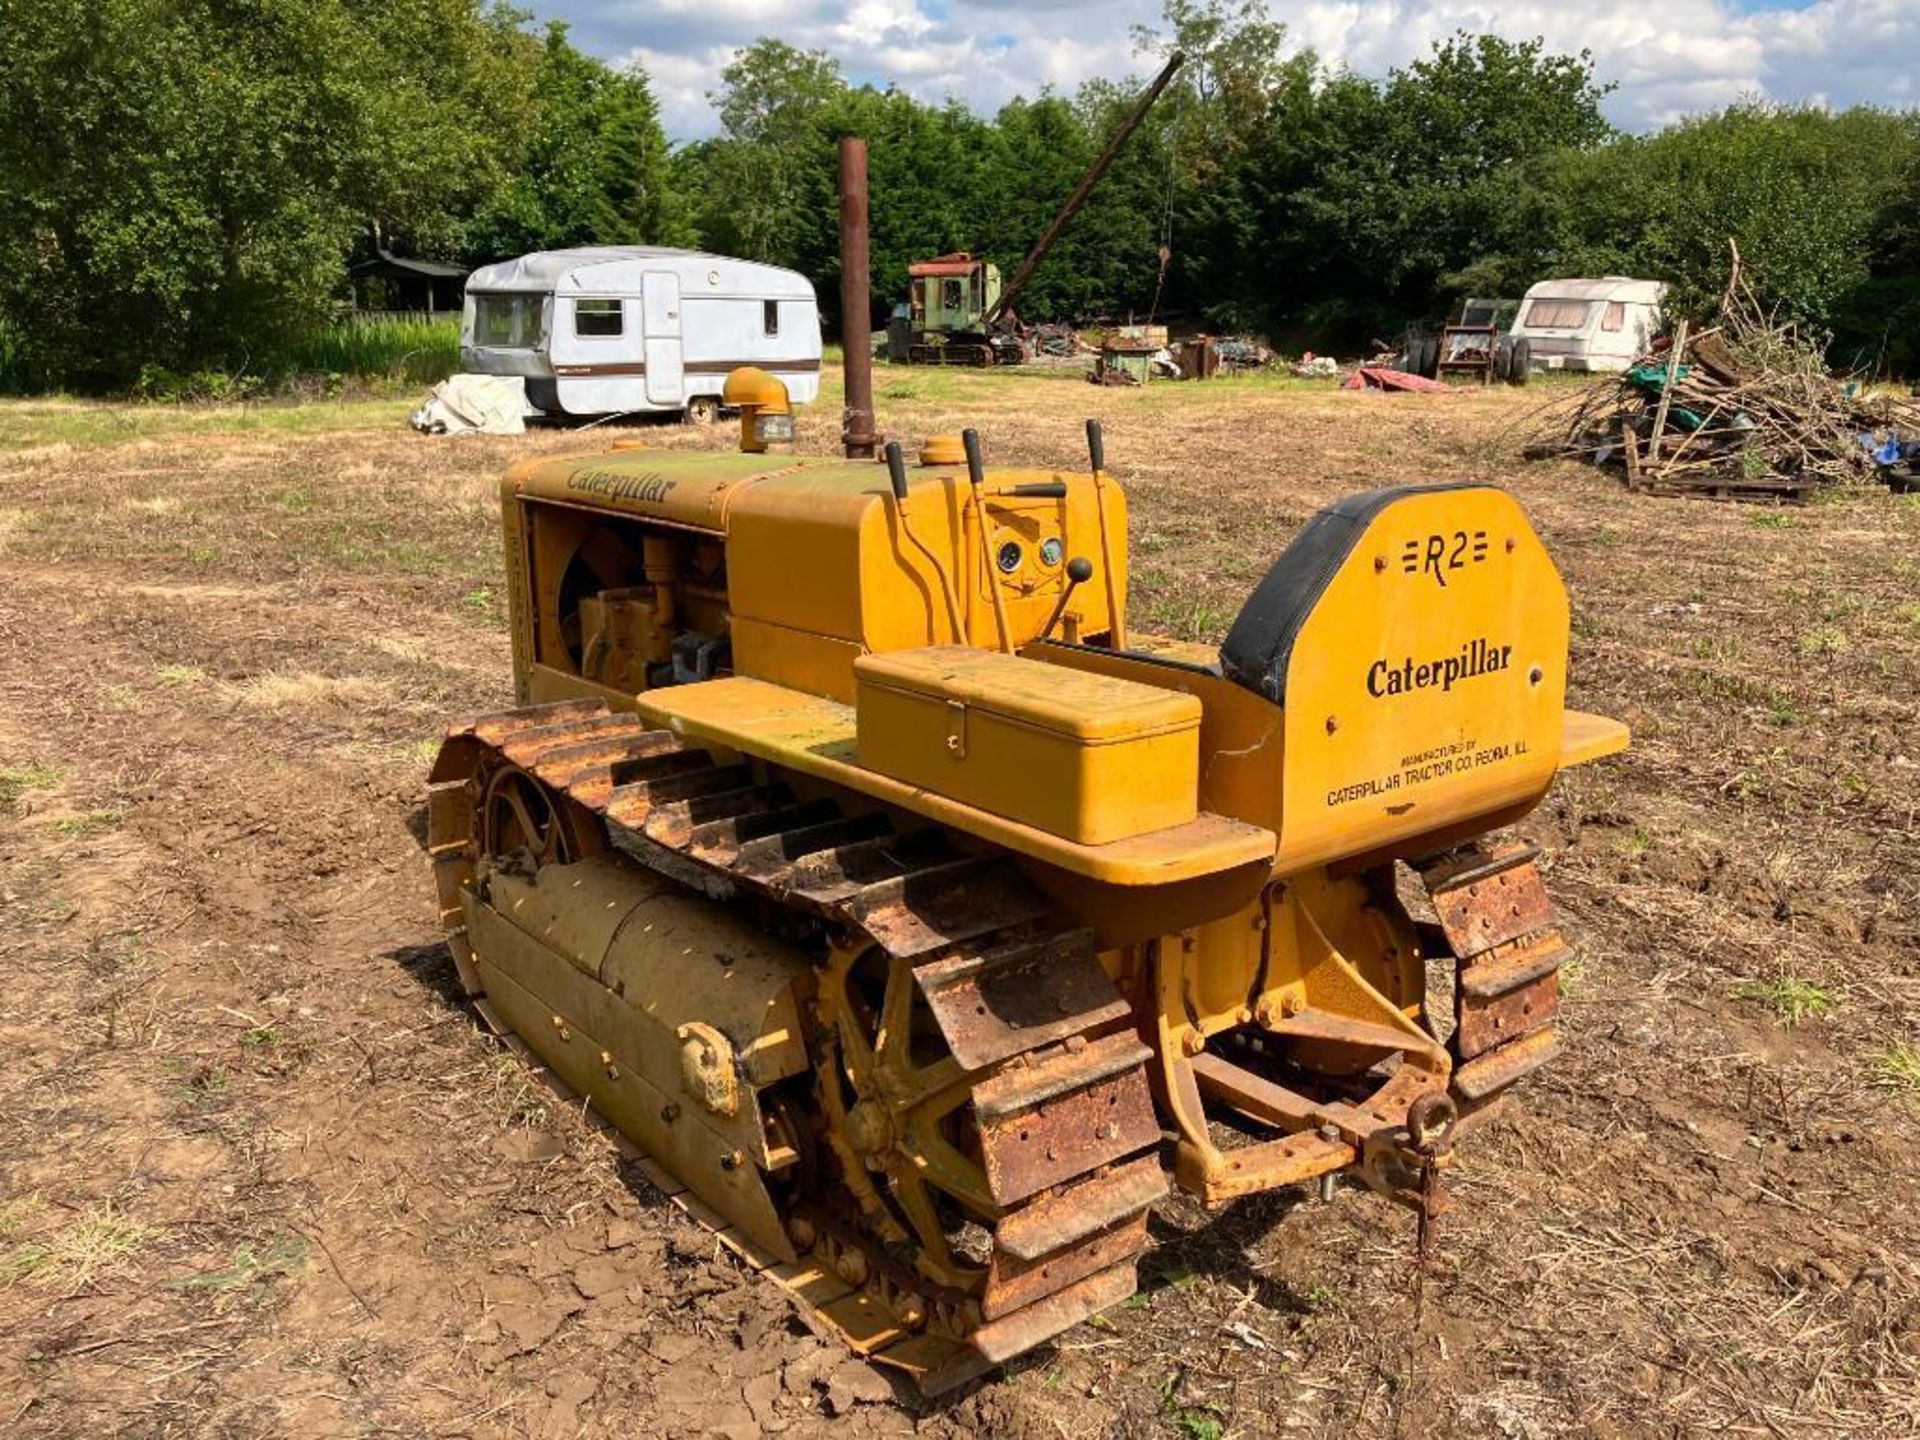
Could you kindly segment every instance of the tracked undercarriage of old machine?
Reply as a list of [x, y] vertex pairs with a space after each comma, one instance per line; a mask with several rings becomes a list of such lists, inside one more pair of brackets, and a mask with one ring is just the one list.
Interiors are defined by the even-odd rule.
[[[430, 847], [458, 974], [482, 1012], [643, 1151], [649, 1175], [824, 1328], [938, 1393], [1129, 1296], [1151, 1208], [1174, 1184], [1209, 1205], [1341, 1172], [1410, 1207], [1435, 1208], [1454, 1142], [1554, 1051], [1558, 969], [1566, 953], [1531, 850], [1484, 839], [1536, 805], [1559, 769], [1624, 747], [1617, 723], [1565, 710], [1568, 602], [1553, 563], [1513, 497], [1478, 484], [1358, 493], [1316, 516], [1271, 567], [1219, 648], [1144, 635], [1128, 626], [1126, 505], [1091, 425], [1088, 472], [984, 469], [975, 441], [930, 440], [914, 466], [758, 453], [689, 453], [630, 447], [518, 465], [502, 489], [518, 707], [454, 728], [432, 772]], [[1415, 923], [1400, 882], [1425, 886], [1434, 918]]]

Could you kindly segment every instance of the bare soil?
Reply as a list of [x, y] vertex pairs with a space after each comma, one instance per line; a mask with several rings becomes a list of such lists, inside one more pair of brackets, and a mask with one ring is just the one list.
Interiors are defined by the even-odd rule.
[[[493, 486], [512, 458], [611, 439], [606, 433], [431, 442], [362, 407], [328, 430], [215, 412], [158, 437], [8, 445], [0, 426], [0, 1435], [53, 1436], [911, 1434], [930, 1436], [1906, 1436], [1920, 1433], [1920, 816], [1920, 504], [1872, 491], [1792, 511], [1629, 496], [1591, 470], [1516, 459], [1529, 393], [1388, 396], [1249, 382], [1105, 392], [1054, 377], [882, 375], [882, 420], [905, 437], [978, 423], [997, 459], [1079, 465], [1078, 415], [1099, 414], [1131, 501], [1138, 612], [1152, 629], [1217, 639], [1256, 579], [1312, 510], [1355, 488], [1476, 476], [1514, 487], [1547, 538], [1574, 594], [1574, 703], [1633, 724], [1631, 754], [1566, 776], [1530, 822], [1581, 961], [1569, 977], [1568, 1054], [1467, 1151], [1422, 1304], [1415, 1303], [1412, 1219], [1360, 1190], [1273, 1194], [1214, 1218], [1169, 1204], [1136, 1300], [940, 1406], [919, 1401], [821, 1343], [484, 1034], [455, 994], [417, 838], [425, 767], [445, 720], [510, 700]], [[839, 417], [832, 400], [803, 415], [800, 449], [828, 451]], [[721, 447], [729, 434], [657, 427], [659, 444]]]

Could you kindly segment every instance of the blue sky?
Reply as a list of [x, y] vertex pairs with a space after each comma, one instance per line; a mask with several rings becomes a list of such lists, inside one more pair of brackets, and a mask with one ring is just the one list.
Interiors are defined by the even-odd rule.
[[[1493, 31], [1518, 39], [1542, 35], [1554, 49], [1592, 51], [1601, 77], [1618, 86], [1607, 106], [1614, 123], [1637, 131], [1748, 96], [1839, 105], [1865, 102], [1901, 107], [1920, 103], [1920, 0], [1270, 0], [1271, 15], [1288, 26], [1289, 44], [1364, 73], [1377, 74], [1415, 57], [1453, 30]], [[654, 81], [671, 137], [682, 140], [711, 133], [715, 124], [706, 99], [733, 49], [765, 34], [830, 52], [854, 79], [894, 84], [933, 101], [955, 95], [983, 112], [1049, 84], [1068, 92], [1090, 77], [1148, 73], [1153, 67], [1133, 50], [1130, 26], [1156, 20], [1160, 0], [855, 0], [847, 5], [805, 0], [530, 0], [536, 16], [568, 20], [576, 41], [595, 55], [642, 64]]]

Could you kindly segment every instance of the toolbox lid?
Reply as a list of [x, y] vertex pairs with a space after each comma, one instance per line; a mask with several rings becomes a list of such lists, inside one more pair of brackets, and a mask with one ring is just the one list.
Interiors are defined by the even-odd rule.
[[936, 646], [860, 656], [854, 664], [857, 684], [885, 686], [942, 701], [953, 701], [1089, 744], [1103, 744], [1197, 727], [1203, 711], [1199, 699], [1190, 694], [993, 651], [960, 646]]

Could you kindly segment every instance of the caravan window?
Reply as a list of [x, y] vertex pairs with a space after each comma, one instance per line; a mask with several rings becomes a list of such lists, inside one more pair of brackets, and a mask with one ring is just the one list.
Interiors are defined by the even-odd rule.
[[779, 332], [779, 302], [775, 300], [763, 300], [763, 334], [768, 337], [777, 336]]
[[1540, 298], [1530, 304], [1524, 326], [1531, 329], [1577, 329], [1585, 324], [1590, 311], [1590, 302], [1574, 299]]
[[532, 348], [538, 343], [543, 295], [524, 293], [485, 293], [475, 295], [474, 342], [481, 346], [496, 348]]
[[574, 303], [575, 335], [584, 338], [602, 338], [619, 337], [623, 332], [623, 302], [618, 299], [577, 299]]
[[1619, 332], [1624, 328], [1625, 312], [1625, 302], [1616, 301], [1607, 303], [1602, 319], [1601, 329], [1606, 332]]

